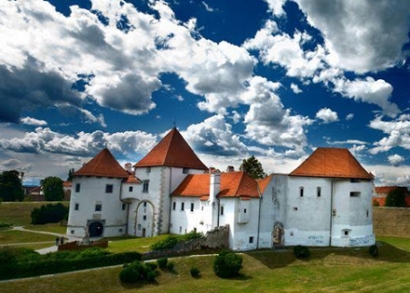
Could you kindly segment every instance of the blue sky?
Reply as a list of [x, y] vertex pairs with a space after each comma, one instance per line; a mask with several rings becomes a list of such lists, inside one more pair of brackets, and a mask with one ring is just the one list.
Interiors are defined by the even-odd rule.
[[59, 176], [65, 180], [70, 168], [77, 169], [106, 146], [110, 149], [121, 164], [138, 161], [175, 125], [205, 164], [225, 170], [229, 164], [238, 169], [242, 159], [254, 155], [260, 160], [266, 172], [288, 173], [300, 164], [315, 148], [324, 146], [349, 148], [366, 169], [376, 175], [376, 185], [410, 185], [409, 157], [410, 141], [409, 81], [410, 73], [410, 3], [398, 0], [292, 0], [122, 1], [108, 0], [82, 1], [16, 1], [0, 2], [0, 170], [18, 169], [25, 172], [30, 182], [46, 176]]

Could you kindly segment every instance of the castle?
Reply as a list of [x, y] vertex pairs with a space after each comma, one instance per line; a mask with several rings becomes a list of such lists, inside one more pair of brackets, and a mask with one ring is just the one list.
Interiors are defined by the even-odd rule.
[[245, 173], [236, 171], [215, 172], [204, 165], [187, 143], [177, 129], [173, 128], [146, 156], [133, 166], [129, 163], [123, 169], [108, 149], [104, 149], [80, 169], [73, 174], [72, 193], [66, 235], [82, 237], [87, 229], [91, 237], [109, 237], [127, 235], [147, 237], [163, 234], [183, 234], [193, 230], [205, 233], [217, 227], [229, 225], [231, 249], [241, 251], [292, 245], [349, 247], [371, 245], [375, 243], [372, 221], [372, 206], [373, 176], [367, 172], [347, 149], [337, 148], [318, 148], [297, 168], [289, 174], [273, 174], [263, 179], [255, 180]]

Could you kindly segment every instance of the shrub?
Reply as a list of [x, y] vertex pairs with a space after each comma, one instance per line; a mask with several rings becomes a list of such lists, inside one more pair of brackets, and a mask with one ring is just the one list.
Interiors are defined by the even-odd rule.
[[216, 258], [213, 264], [213, 268], [216, 275], [222, 278], [227, 278], [234, 277], [238, 275], [241, 268], [242, 268], [242, 264], [243, 260], [242, 257], [232, 252], [226, 251], [222, 251]]
[[193, 230], [192, 231], [183, 235], [179, 235], [178, 237], [178, 241], [180, 242], [183, 241], [187, 241], [195, 239], [200, 238], [203, 236], [203, 233], [197, 232]]
[[193, 266], [190, 270], [190, 273], [192, 277], [198, 277], [200, 273], [200, 270], [198, 268], [194, 267]]
[[300, 245], [296, 245], [293, 250], [295, 257], [300, 259], [301, 258], [308, 258], [310, 256], [310, 252], [308, 248], [308, 247]]
[[51, 204], [43, 205], [39, 208], [35, 208], [31, 213], [31, 223], [35, 225], [39, 224], [56, 223], [60, 222], [60, 221], [65, 219], [68, 215], [68, 211], [69, 211], [68, 207], [67, 207], [60, 203], [56, 203], [58, 204]]
[[174, 236], [168, 236], [168, 237], [161, 241], [155, 243], [151, 245], [151, 249], [154, 250], [162, 250], [172, 248], [178, 243], [178, 238]]
[[374, 257], [376, 257], [380, 254], [379, 253], [377, 245], [371, 245], [369, 248], [369, 254]]
[[155, 279], [157, 275], [153, 269], [152, 270], [152, 266], [147, 265], [147, 263], [143, 263], [139, 261], [133, 261], [132, 263], [125, 265], [122, 271], [120, 272], [119, 277], [122, 283], [135, 283], [144, 280], [152, 282], [156, 280]]
[[174, 269], [175, 264], [172, 262], [168, 262], [167, 267], [167, 268], [169, 271], [173, 271]]
[[158, 265], [157, 264], [152, 262], [149, 262], [144, 264], [151, 269], [153, 271], [157, 269], [158, 267]]
[[161, 258], [157, 259], [157, 263], [160, 268], [165, 268], [167, 266], [168, 260], [166, 257]]

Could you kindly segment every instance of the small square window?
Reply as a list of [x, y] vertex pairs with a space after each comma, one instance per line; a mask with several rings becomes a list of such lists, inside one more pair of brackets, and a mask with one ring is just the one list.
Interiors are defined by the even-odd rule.
[[297, 207], [293, 207], [293, 210], [297, 211], [299, 209]]
[[183, 174], [188, 174], [189, 172], [189, 168], [183, 168]]
[[143, 217], [144, 222], [145, 221], [147, 220], [147, 216], [145, 214]]
[[128, 190], [130, 191], [128, 192], [132, 192], [133, 190], [133, 186], [129, 186]]
[[249, 237], [249, 242], [250, 244], [253, 243], [254, 239], [253, 235], [252, 237]]
[[79, 203], [75, 203], [75, 205], [74, 209], [78, 211], [79, 209]]
[[95, 207], [95, 211], [102, 211], [102, 204], [96, 204]]
[[147, 167], [146, 169], [146, 173], [151, 173], [151, 167]]
[[350, 197], [359, 197], [360, 196], [360, 192], [350, 192]]
[[113, 185], [111, 184], [107, 184], [106, 187], [105, 192], [108, 193], [113, 193]]
[[126, 204], [124, 202], [122, 205], [122, 210], [125, 210], [126, 208]]
[[344, 232], [344, 236], [348, 236], [349, 235], [349, 231], [345, 230]]
[[70, 233], [73, 234], [74, 234], [74, 230], [70, 230]]
[[247, 209], [245, 207], [243, 210], [244, 213], [247, 213]]
[[76, 193], [80, 192], [81, 186], [80, 182], [79, 184], [78, 182], [75, 186], [75, 191]]

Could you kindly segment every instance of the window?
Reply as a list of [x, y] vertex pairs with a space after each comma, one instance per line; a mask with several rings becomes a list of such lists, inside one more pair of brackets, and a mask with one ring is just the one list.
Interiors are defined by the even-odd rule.
[[352, 183], [358, 183], [361, 181], [359, 179], [351, 178], [350, 181]]
[[176, 210], [176, 202], [173, 202], [173, 204], [172, 209], [175, 210]]
[[96, 204], [95, 207], [95, 211], [102, 211], [102, 204]]
[[113, 185], [111, 184], [107, 184], [106, 187], [105, 192], [108, 193], [113, 193]]
[[151, 173], [151, 167], [147, 167], [146, 169], [146, 173]]
[[349, 231], [345, 230], [344, 231], [344, 236], [348, 236], [349, 235]]
[[138, 224], [137, 229], [140, 230], [141, 230], [142, 226], [141, 228], [141, 224]]
[[184, 211], [184, 202], [182, 202], [181, 205], [181, 211]]
[[122, 210], [125, 210], [126, 208], [126, 204], [124, 202], [122, 205]]
[[148, 193], [149, 189], [149, 180], [144, 180], [143, 183], [143, 188], [142, 192], [144, 193]]
[[366, 217], [369, 217], [369, 210], [367, 208], [366, 213]]
[[250, 244], [253, 243], [254, 239], [253, 235], [252, 237], [249, 237], [249, 242]]
[[304, 195], [304, 188], [302, 187], [300, 187], [300, 197], [303, 197]]
[[133, 186], [129, 186], [128, 190], [130, 191], [128, 192], [132, 192], [133, 190]]
[[79, 210], [79, 203], [75, 203], [75, 207], [74, 208], [75, 210]]
[[359, 197], [360, 196], [360, 192], [350, 192], [350, 197]]
[[179, 229], [179, 233], [183, 232], [182, 231], [182, 226], [180, 226]]
[[245, 207], [243, 210], [244, 214], [248, 213], [247, 212], [247, 209]]
[[147, 202], [143, 202], [143, 206], [144, 208], [147, 207]]
[[76, 193], [80, 192], [81, 186], [80, 182], [79, 184], [78, 182], [75, 187], [75, 191]]
[[299, 209], [297, 207], [293, 207], [293, 210], [297, 211]]
[[221, 206], [220, 209], [220, 215], [223, 216], [224, 214], [224, 206]]
[[190, 211], [193, 212], [194, 212], [194, 203], [191, 203], [190, 207]]
[[332, 216], [335, 217], [336, 215], [336, 210], [334, 208], [332, 211]]
[[147, 220], [147, 216], [145, 214], [143, 217], [144, 222], [145, 221]]
[[183, 174], [188, 174], [189, 172], [189, 168], [183, 168]]
[[321, 187], [317, 187], [317, 197], [321, 197]]

